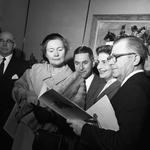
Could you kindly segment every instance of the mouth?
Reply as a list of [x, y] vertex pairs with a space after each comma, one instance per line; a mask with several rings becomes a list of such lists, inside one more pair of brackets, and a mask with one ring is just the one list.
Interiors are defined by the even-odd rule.
[[60, 59], [57, 58], [58, 59], [54, 59], [52, 60], [57, 61], [61, 59], [59, 58]]
[[79, 71], [79, 74], [83, 74], [87, 72], [84, 71]]
[[101, 70], [103, 69], [99, 70], [99, 73], [102, 74], [108, 71], [106, 70]]
[[112, 68], [112, 70], [115, 70], [117, 68]]
[[86, 71], [79, 71], [79, 73], [84, 73]]
[[2, 47], [0, 48], [6, 50], [8, 48], [6, 47]]

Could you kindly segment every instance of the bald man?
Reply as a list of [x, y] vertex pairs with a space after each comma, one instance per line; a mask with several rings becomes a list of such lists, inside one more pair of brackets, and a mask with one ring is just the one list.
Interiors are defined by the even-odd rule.
[[[12, 140], [10, 136], [8, 134], [3, 128], [4, 125], [14, 105], [14, 102], [12, 96], [12, 89], [16, 80], [21, 77], [24, 72], [29, 66], [28, 62], [17, 57], [16, 57], [14, 52], [16, 45], [15, 38], [13, 34], [9, 32], [1, 32], [0, 35], [0, 64], [2, 63], [3, 59], [4, 58], [5, 58], [3, 71], [1, 72], [3, 73], [1, 77], [0, 78], [0, 138], [2, 139], [0, 148], [5, 147], [5, 149], [11, 149]], [[6, 141], [7, 141], [7, 144], [3, 145]]]

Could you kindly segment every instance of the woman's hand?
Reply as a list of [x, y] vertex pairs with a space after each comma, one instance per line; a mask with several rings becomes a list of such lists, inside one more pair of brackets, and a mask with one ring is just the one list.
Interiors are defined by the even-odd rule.
[[29, 105], [30, 104], [33, 105], [31, 104], [38, 105], [39, 105], [39, 100], [37, 99], [38, 97], [34, 91], [28, 91], [27, 94], [26, 98]]
[[[38, 106], [42, 106], [40, 107], [47, 108], [49, 111], [49, 107], [45, 105], [45, 104], [38, 100], [38, 98], [34, 91], [28, 91], [27, 94], [27, 100], [28, 104], [30, 104], [33, 105], [31, 104]], [[51, 109], [50, 108], [50, 110], [51, 110]]]

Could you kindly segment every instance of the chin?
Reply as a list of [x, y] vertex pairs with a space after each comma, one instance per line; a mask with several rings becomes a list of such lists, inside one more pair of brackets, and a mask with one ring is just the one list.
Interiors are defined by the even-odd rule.
[[81, 78], [87, 79], [88, 77], [86, 75], [82, 74], [79, 74], [83, 77]]
[[54, 67], [63, 67], [65, 65], [64, 61], [63, 63], [60, 63], [56, 64], [58, 63], [52, 64]]
[[105, 78], [105, 75], [103, 74], [98, 75], [102, 78]]
[[118, 74], [113, 73], [112, 75], [114, 78], [118, 78]]

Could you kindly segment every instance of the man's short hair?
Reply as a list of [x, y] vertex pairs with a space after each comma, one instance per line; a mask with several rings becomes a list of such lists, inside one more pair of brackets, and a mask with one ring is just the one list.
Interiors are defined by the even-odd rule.
[[140, 65], [144, 66], [146, 59], [147, 61], [148, 55], [149, 53], [148, 48], [141, 39], [135, 36], [126, 36], [128, 37], [123, 37], [119, 38], [114, 41], [114, 45], [120, 41], [122, 40], [126, 40], [127, 42], [127, 47], [131, 50], [137, 53], [141, 58], [141, 60], [139, 64], [142, 64]]
[[91, 60], [93, 60], [94, 56], [93, 58], [93, 52], [91, 48], [85, 46], [81, 46], [79, 47], [76, 49], [75, 49], [73, 57], [74, 59], [76, 54], [88, 53]]

